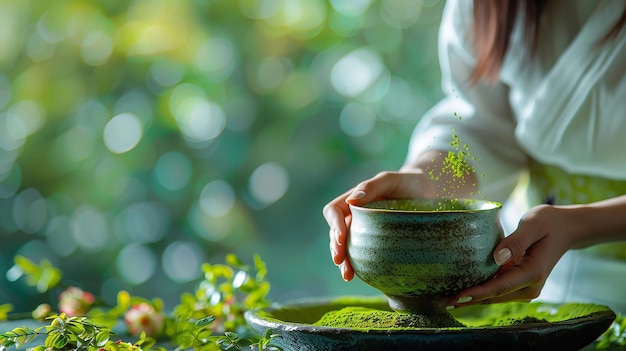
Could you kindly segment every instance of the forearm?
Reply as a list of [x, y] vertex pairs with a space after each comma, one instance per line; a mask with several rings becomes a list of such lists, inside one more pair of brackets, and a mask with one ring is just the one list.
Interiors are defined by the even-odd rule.
[[598, 244], [615, 241], [622, 241], [626, 240], [626, 195], [616, 197], [584, 205], [577, 205], [565, 206], [573, 209], [572, 218], [577, 221], [580, 229], [574, 248], [582, 248]]
[[413, 172], [418, 170], [427, 174], [435, 190], [435, 196], [442, 198], [471, 198], [475, 197], [479, 194], [478, 181], [476, 175], [463, 159], [449, 157], [448, 151], [430, 150], [421, 154], [414, 160], [406, 164], [401, 168], [400, 172]]

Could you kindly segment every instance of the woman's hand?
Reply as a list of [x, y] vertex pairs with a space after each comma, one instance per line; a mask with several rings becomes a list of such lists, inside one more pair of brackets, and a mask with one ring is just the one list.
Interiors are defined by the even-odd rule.
[[532, 208], [522, 218], [516, 231], [501, 241], [494, 250], [494, 259], [501, 267], [493, 278], [479, 285], [467, 289], [461, 292], [448, 302], [449, 307], [456, 307], [462, 305], [493, 303], [511, 301], [529, 301], [539, 296], [548, 276], [561, 257], [570, 249], [583, 248], [602, 243], [626, 240], [626, 195], [616, 197], [584, 205], [551, 206], [543, 205]]
[[323, 214], [330, 228], [329, 232], [331, 257], [340, 270], [343, 279], [348, 281], [353, 278], [354, 272], [347, 257], [347, 244], [351, 219], [349, 204], [356, 205], [363, 205], [380, 198], [434, 197], [435, 189], [429, 176], [419, 169], [403, 172], [383, 172], [368, 180], [361, 182], [354, 188], [336, 198], [324, 207]]
[[470, 197], [477, 192], [478, 183], [475, 176], [470, 172], [461, 177], [443, 170], [448, 151], [430, 150], [420, 155], [412, 162], [407, 163], [399, 172], [383, 172], [368, 180], [361, 182], [354, 188], [336, 198], [324, 207], [323, 214], [330, 228], [330, 250], [333, 261], [340, 269], [343, 279], [348, 281], [353, 278], [354, 272], [347, 257], [347, 245], [351, 220], [349, 205], [363, 205], [377, 199], [388, 198], [440, 198], [444, 197], [461, 198]]
[[566, 251], [572, 248], [579, 247], [586, 241], [585, 237], [588, 233], [589, 222], [585, 218], [589, 214], [583, 206], [558, 206], [540, 205], [529, 210], [521, 220], [517, 229], [497, 245], [494, 251], [494, 259], [501, 267], [493, 278], [479, 285], [467, 289], [459, 293], [448, 302], [449, 308], [466, 305], [504, 302], [509, 301], [529, 301], [539, 296], [548, 276], [556, 264]]

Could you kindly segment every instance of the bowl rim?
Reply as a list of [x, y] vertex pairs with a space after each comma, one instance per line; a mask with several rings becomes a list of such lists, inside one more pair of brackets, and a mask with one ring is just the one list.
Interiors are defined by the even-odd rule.
[[[503, 207], [502, 203], [496, 201], [488, 200], [465, 198], [419, 198], [395, 198], [377, 199], [362, 205], [358, 205], [348, 204], [351, 210], [355, 209], [364, 212], [389, 213], [407, 213], [434, 214], [432, 215], [447, 213], [473, 213], [499, 210]], [[368, 207], [368, 205], [387, 201], [429, 201], [427, 202], [441, 201], [465, 203], [476, 203], [480, 204], [480, 208], [459, 209], [431, 210], [411, 210]]]

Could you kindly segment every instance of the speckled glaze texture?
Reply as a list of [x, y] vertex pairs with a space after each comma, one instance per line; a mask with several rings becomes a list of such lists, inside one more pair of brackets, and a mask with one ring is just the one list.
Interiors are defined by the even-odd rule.
[[504, 236], [499, 220], [500, 204], [494, 202], [473, 200], [444, 200], [406, 199], [377, 201], [362, 207], [351, 206], [352, 220], [348, 245], [349, 258], [356, 274], [360, 279], [389, 296], [406, 297], [439, 298], [453, 295], [461, 290], [482, 282], [494, 275], [498, 268], [492, 257], [493, 249]]

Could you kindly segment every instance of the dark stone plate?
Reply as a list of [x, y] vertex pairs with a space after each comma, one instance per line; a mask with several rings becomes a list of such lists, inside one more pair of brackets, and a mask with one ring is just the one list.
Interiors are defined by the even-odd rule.
[[[489, 305], [468, 306], [451, 311], [454, 317], [466, 326], [462, 328], [426, 328], [407, 330], [368, 330], [326, 327], [312, 325], [327, 312], [350, 306], [359, 306], [385, 310], [389, 309], [386, 299], [369, 297], [341, 297], [325, 299], [315, 299], [274, 306], [266, 309], [246, 312], [245, 317], [250, 326], [262, 336], [269, 329], [281, 336], [272, 340], [272, 344], [282, 347], [285, 351], [292, 350], [304, 351], [343, 350], [375, 351], [384, 350], [545, 350], [578, 350], [592, 343], [609, 328], [616, 316], [608, 307], [594, 304], [552, 304], [535, 302], [527, 303], [508, 303]], [[528, 322], [525, 317], [534, 317], [542, 322]], [[511, 321], [525, 322], [511, 325]]]

